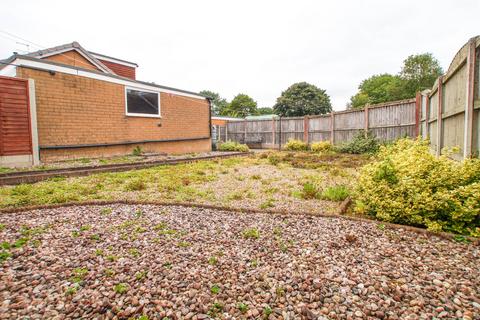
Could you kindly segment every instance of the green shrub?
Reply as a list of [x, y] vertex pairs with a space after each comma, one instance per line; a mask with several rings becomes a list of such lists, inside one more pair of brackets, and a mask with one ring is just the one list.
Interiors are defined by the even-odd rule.
[[249, 152], [249, 149], [247, 145], [238, 143], [239, 142], [233, 141], [227, 141], [222, 143], [221, 143], [218, 148], [218, 150], [223, 151], [230, 151], [245, 152]]
[[357, 154], [370, 153], [376, 153], [379, 149], [379, 144], [377, 140], [370, 131], [366, 134], [362, 131], [354, 135], [353, 139], [336, 147], [336, 150], [341, 153]]
[[281, 161], [282, 160], [280, 155], [276, 153], [273, 152], [268, 155], [268, 158], [267, 158], [270, 164], [275, 165], [279, 164]]
[[334, 201], [342, 201], [346, 199], [349, 195], [349, 191], [346, 187], [342, 185], [338, 185], [338, 186], [329, 187], [324, 190], [321, 194], [321, 198], [324, 199]]
[[303, 199], [313, 199], [318, 198], [319, 192], [317, 188], [314, 184], [310, 182], [307, 182], [303, 184], [303, 187], [301, 195]]
[[293, 151], [304, 151], [308, 150], [308, 144], [300, 140], [290, 139], [287, 142], [284, 147], [286, 150]]
[[385, 221], [423, 227], [433, 231], [445, 231], [474, 236], [480, 236], [480, 184], [480, 159], [468, 159], [461, 162], [457, 162], [450, 159], [445, 155], [437, 158], [431, 153], [428, 141], [402, 139], [391, 145], [381, 147], [376, 161], [362, 168], [357, 187], [354, 195], [356, 200], [355, 211], [372, 216]]
[[125, 187], [126, 191], [140, 191], [146, 189], [146, 184], [140, 179], [133, 179], [128, 182]]
[[132, 151], [132, 155], [135, 156], [141, 156], [143, 154], [143, 150], [142, 150], [141, 146], [135, 146], [133, 150]]
[[316, 152], [328, 152], [333, 150], [333, 146], [330, 141], [318, 141], [320, 142], [315, 142], [311, 144], [311, 151]]

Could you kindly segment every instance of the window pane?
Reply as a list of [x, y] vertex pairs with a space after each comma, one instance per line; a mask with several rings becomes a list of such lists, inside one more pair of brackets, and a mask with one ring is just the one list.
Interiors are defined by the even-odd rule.
[[147, 92], [129, 89], [127, 89], [127, 113], [134, 113], [154, 115], [158, 115], [159, 111], [158, 102], [158, 94], [156, 93]]

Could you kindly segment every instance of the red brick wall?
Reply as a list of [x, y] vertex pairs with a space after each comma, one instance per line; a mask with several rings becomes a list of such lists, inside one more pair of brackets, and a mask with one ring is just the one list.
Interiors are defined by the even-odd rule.
[[136, 68], [123, 65], [104, 60], [100, 59], [97, 59], [101, 62], [116, 74], [120, 76], [126, 77], [132, 79], [136, 80]]
[[[162, 118], [153, 118], [133, 117], [125, 115], [125, 89], [123, 85], [72, 75], [57, 72], [52, 76], [48, 72], [18, 67], [17, 75], [22, 78], [31, 78], [35, 80], [39, 146], [75, 145], [112, 143], [131, 141], [179, 139], [195, 139], [209, 137], [209, 105], [207, 100], [162, 93], [160, 97], [160, 106]], [[196, 140], [174, 143], [151, 143], [143, 145], [145, 151], [160, 151], [174, 153], [210, 151], [210, 138], [202, 140]], [[46, 150], [41, 148], [41, 160], [47, 160], [65, 156], [78, 157], [87, 152], [87, 148], [62, 150]], [[129, 153], [136, 145], [128, 145], [119, 147], [99, 147], [88, 151], [90, 156], [104, 156]]]
[[87, 69], [99, 71], [99, 69], [89, 61], [77, 52], [74, 50], [66, 52], [60, 54], [54, 55], [44, 58], [42, 59], [52, 61], [64, 64], [82, 68]]

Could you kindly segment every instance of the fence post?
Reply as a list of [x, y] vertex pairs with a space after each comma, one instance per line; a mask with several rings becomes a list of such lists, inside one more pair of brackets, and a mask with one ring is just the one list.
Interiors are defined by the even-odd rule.
[[367, 103], [364, 108], [364, 131], [365, 137], [367, 137], [369, 128], [369, 109], [370, 105], [371, 104]]
[[474, 103], [474, 96], [475, 78], [474, 80], [476, 57], [476, 43], [475, 39], [470, 39], [468, 48], [467, 63], [467, 85], [465, 113], [464, 138], [464, 158], [470, 157], [472, 156], [473, 134], [473, 125]]
[[246, 143], [247, 139], [247, 121], [248, 120], [244, 119], [244, 142], [242, 143]]
[[309, 143], [309, 118], [308, 116], [304, 116], [304, 125], [303, 123], [304, 129], [303, 138], [304, 142]]
[[429, 93], [425, 93], [425, 138], [431, 139], [430, 138], [430, 134], [429, 129], [430, 131], [430, 125], [429, 121], [430, 117], [430, 100]]
[[443, 130], [442, 120], [443, 100], [443, 76], [438, 77], [438, 98], [437, 119], [437, 146], [436, 155], [439, 156], [441, 155]]
[[331, 144], [333, 145], [335, 141], [334, 137], [335, 117], [335, 113], [332, 109], [331, 114], [331, 119], [330, 138]]
[[420, 132], [420, 115], [421, 101], [422, 97], [420, 92], [418, 92], [416, 93], [415, 110], [415, 137], [418, 137]]
[[227, 120], [225, 128], [225, 142], [228, 141], [228, 126], [229, 122]]
[[272, 117], [272, 148], [274, 148], [276, 143], [276, 128], [275, 117]]

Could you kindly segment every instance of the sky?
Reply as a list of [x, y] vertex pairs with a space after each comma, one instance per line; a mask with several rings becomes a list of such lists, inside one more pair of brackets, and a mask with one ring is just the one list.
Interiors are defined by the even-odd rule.
[[[219, 1], [208, 0], [174, 1], [31, 1], [15, 0], [2, 7], [0, 25], [0, 58], [6, 58], [14, 52], [33, 51], [76, 41], [88, 50], [135, 62], [139, 65], [137, 72], [137, 79], [197, 92], [205, 89], [213, 91], [230, 100], [238, 93], [248, 94], [262, 107], [272, 107], [281, 93], [294, 83], [305, 81], [324, 89], [330, 97], [334, 110], [343, 110], [352, 95], [356, 93], [360, 82], [372, 75], [382, 73], [398, 73], [405, 58], [412, 54], [431, 52], [446, 70], [457, 51], [470, 38], [480, 34], [478, 19], [480, 0], [444, 1], [377, 0], [327, 1], [266, 1]], [[6, 31], [25, 40], [20, 40], [5, 33]]]

